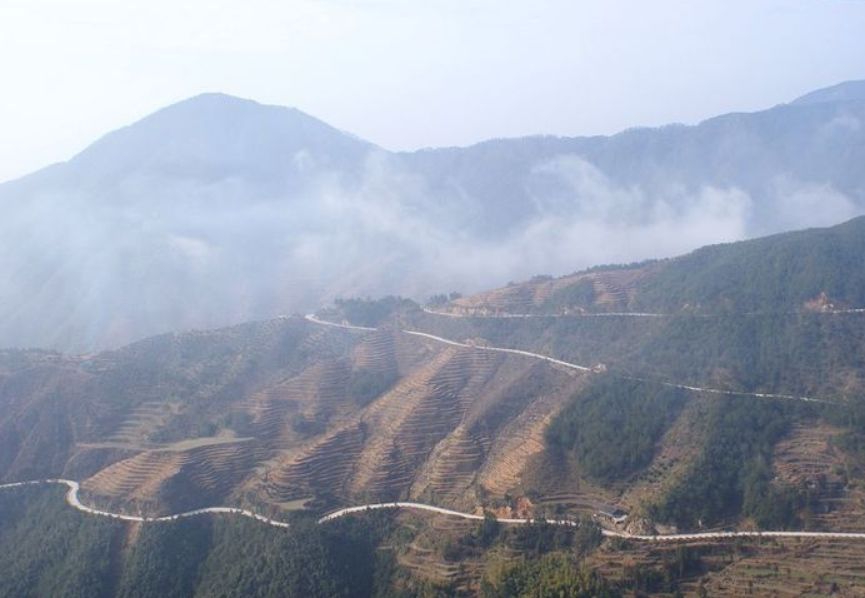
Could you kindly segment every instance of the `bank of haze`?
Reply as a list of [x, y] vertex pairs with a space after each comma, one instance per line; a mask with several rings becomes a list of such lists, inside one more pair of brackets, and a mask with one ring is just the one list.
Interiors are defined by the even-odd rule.
[[723, 115], [696, 125], [629, 130], [610, 137], [566, 138], [545, 136], [488, 141], [464, 148], [440, 148], [407, 153], [390, 152], [294, 109], [263, 105], [219, 94], [207, 94], [176, 104], [103, 138], [69, 161], [1, 185], [0, 259], [0, 346], [53, 348], [78, 351], [115, 347], [159, 332], [216, 326], [311, 310], [337, 296], [399, 294], [422, 299], [437, 291], [480, 291], [540, 273], [563, 274], [598, 263], [616, 263], [677, 254], [708, 243], [734, 240], [806, 226], [834, 224], [862, 213], [865, 197], [861, 165], [865, 160], [865, 105], [861, 82], [849, 82], [758, 113]]

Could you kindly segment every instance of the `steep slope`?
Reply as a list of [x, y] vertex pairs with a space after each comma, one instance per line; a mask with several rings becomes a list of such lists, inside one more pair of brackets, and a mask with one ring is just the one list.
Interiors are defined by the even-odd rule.
[[606, 373], [578, 392], [549, 422], [546, 450], [529, 482], [544, 504], [570, 509], [604, 501], [663, 522], [689, 527], [724, 524], [831, 528], [843, 521], [855, 528], [860, 507], [858, 479], [862, 470], [862, 394], [865, 389], [865, 301], [861, 259], [865, 219], [858, 218], [841, 225], [704, 248], [680, 258], [622, 267], [602, 267], [557, 279], [544, 277], [451, 302], [412, 316], [409, 325], [444, 336], [477, 338], [496, 346], [517, 347], [580, 363], [603, 362]]
[[[251, 504], [264, 509], [296, 508], [304, 500], [316, 508], [367, 501], [414, 499], [471, 510], [479, 508], [526, 509], [526, 496], [545, 508], [571, 508], [580, 512], [619, 507], [683, 525], [749, 514], [742, 471], [762, 485], [773, 461], [791, 485], [811, 484], [813, 476], [795, 468], [808, 460], [793, 448], [776, 450], [775, 446], [810, 420], [836, 433], [842, 455], [832, 466], [858, 468], [862, 393], [865, 388], [865, 313], [856, 308], [865, 288], [860, 263], [863, 218], [845, 224], [704, 249], [684, 257], [640, 266], [595, 270], [559, 279], [541, 278], [500, 291], [454, 301], [445, 315], [423, 311], [409, 300], [345, 301], [326, 311], [331, 323], [293, 316], [212, 331], [157, 336], [115, 351], [80, 357], [33, 351], [5, 351], [0, 362], [0, 467], [4, 481], [61, 476], [78, 479], [88, 500], [122, 509], [163, 512], [221, 503]], [[676, 517], [676, 503], [704, 504], [683, 491], [730, 497], [728, 510], [709, 505]], [[826, 484], [822, 504], [854, 505], [853, 485]], [[698, 479], [714, 479], [719, 486], [692, 487]], [[622, 312], [636, 306], [670, 312]], [[736, 445], [735, 434], [751, 434], [746, 445]], [[343, 320], [377, 327], [342, 327]]]
[[0, 378], [0, 441], [4, 448], [0, 476], [5, 480], [67, 476], [80, 480], [85, 500], [132, 512], [161, 513], [218, 504], [251, 504], [261, 509], [293, 509], [306, 500], [318, 506], [353, 503], [363, 499], [425, 498], [474, 510], [480, 499], [499, 498], [519, 484], [531, 456], [542, 451], [543, 426], [583, 381], [580, 372], [545, 365], [536, 359], [453, 346], [386, 326], [377, 331], [355, 331], [320, 325], [298, 318], [285, 318], [214, 331], [155, 337], [120, 350], [83, 358], [22, 351], [4, 353]]
[[[257, 186], [248, 201], [261, 200], [311, 182], [304, 174], [320, 169], [330, 169], [348, 175], [356, 172], [371, 144], [335, 129], [323, 122], [296, 109], [264, 105], [222, 94], [200, 95], [165, 108], [130, 126], [108, 134], [53, 172], [54, 177], [74, 177], [75, 181], [108, 196], [126, 177], [163, 175], [170, 179], [212, 182], [239, 179]], [[159, 204], [164, 198], [156, 195], [150, 199]]]
[[103, 138], [68, 162], [0, 186], [4, 255], [0, 264], [5, 282], [0, 289], [4, 310], [0, 332], [3, 347], [41, 346], [80, 350], [120, 345], [142, 337], [171, 330], [229, 324], [307, 307], [318, 301], [329, 280], [319, 281], [317, 269], [334, 269], [314, 257], [291, 257], [325, 224], [315, 203], [323, 187], [355, 184], [371, 146], [296, 110], [267, 106], [218, 94], [207, 94], [177, 104]]
[[814, 229], [725, 246], [707, 247], [671, 261], [656, 269], [656, 274], [644, 280], [632, 304], [637, 310], [670, 311], [689, 309], [697, 311], [727, 309], [740, 312], [777, 312], [807, 310], [841, 310], [865, 306], [865, 273], [856, 258], [865, 248], [865, 218], [859, 218], [829, 229]]

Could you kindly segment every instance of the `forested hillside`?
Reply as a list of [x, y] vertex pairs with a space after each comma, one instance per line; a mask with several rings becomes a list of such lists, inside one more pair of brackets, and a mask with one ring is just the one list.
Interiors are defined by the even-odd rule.
[[815, 228], [735, 243], [708, 246], [679, 257], [622, 266], [600, 266], [559, 278], [536, 277], [526, 282], [455, 300], [441, 310], [458, 314], [473, 315], [519, 314], [552, 315], [629, 312], [634, 314], [663, 315], [690, 314], [719, 316], [727, 313], [739, 316], [812, 312], [838, 312], [865, 306], [865, 275], [857, 257], [865, 250], [865, 218], [856, 218], [831, 228]]
[[87, 517], [66, 507], [55, 490], [35, 489], [0, 494], [0, 569], [4, 574], [0, 580], [0, 596], [160, 597], [217, 596], [305, 596], [318, 597], [386, 595], [385, 588], [376, 589], [376, 570], [382, 567], [375, 547], [391, 531], [388, 517], [373, 517], [319, 526], [309, 519], [297, 518], [290, 532], [276, 530], [247, 520], [199, 518], [170, 525], [135, 526]]

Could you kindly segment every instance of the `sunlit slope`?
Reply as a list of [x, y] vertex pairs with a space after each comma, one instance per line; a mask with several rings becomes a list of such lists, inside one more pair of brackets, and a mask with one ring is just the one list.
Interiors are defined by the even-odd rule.
[[58, 476], [77, 478], [88, 500], [122, 509], [161, 512], [218, 504], [250, 503], [272, 509], [289, 508], [300, 498], [324, 505], [351, 504], [366, 496], [378, 499], [423, 498], [473, 509], [488, 491], [500, 496], [518, 484], [529, 461], [543, 451], [543, 426], [582, 382], [580, 373], [547, 366], [537, 360], [479, 352], [407, 335], [393, 327], [363, 334], [319, 325], [297, 318], [289, 318], [209, 332], [157, 337], [115, 352], [77, 359], [31, 352], [5, 353], [1, 395], [5, 406], [0, 432], [4, 445], [3, 478], [8, 480]]

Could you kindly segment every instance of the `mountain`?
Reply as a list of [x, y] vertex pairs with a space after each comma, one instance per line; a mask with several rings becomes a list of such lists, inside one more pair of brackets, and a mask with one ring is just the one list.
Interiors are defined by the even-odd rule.
[[[472, 147], [431, 150], [408, 155], [404, 158], [430, 181], [443, 181], [434, 190], [447, 196], [448, 187], [461, 189], [464, 196], [475, 198], [487, 217], [479, 225], [492, 234], [521, 227], [540, 212], [562, 218], [579, 229], [580, 221], [608, 221], [632, 231], [666, 224], [688, 236], [690, 226], [726, 226], [730, 241], [813, 225], [834, 224], [861, 213], [865, 183], [858, 165], [865, 157], [862, 122], [865, 117], [865, 101], [855, 93], [839, 94], [839, 100], [825, 94], [823, 102], [800, 101], [751, 114], [730, 114], [713, 118], [694, 126], [672, 125], [657, 129], [639, 128], [608, 137], [578, 138], [543, 137], [490, 141]], [[651, 256], [624, 255], [625, 259]], [[857, 89], [851, 83], [841, 89]], [[611, 227], [616, 242], [616, 227]]]
[[[73, 356], [34, 350], [0, 351], [0, 482], [61, 477], [80, 481], [82, 502], [116, 512], [160, 515], [211, 506], [239, 506], [292, 522], [291, 530], [269, 530], [250, 520], [130, 526], [63, 510], [60, 493], [37, 486], [0, 493], [0, 545], [33, 552], [44, 542], [48, 566], [25, 577], [69, 584], [70, 574], [55, 576], [51, 571], [75, 571], [94, 584], [82, 561], [110, 570], [121, 587], [167, 583], [157, 572], [175, 570], [166, 547], [182, 537], [183, 583], [210, 589], [236, 575], [252, 588], [274, 582], [336, 585], [315, 595], [378, 584], [416, 596], [430, 584], [465, 594], [508, 585], [510, 576], [564, 575], [576, 558], [601, 578], [569, 577], [584, 585], [606, 582], [623, 591], [670, 592], [706, 584], [715, 595], [742, 595], [750, 569], [780, 571], [752, 579], [759, 593], [782, 581], [804, 593], [830, 562], [836, 585], [855, 587], [862, 550], [858, 541], [772, 539], [725, 545], [711, 540], [668, 546], [600, 537], [598, 526], [622, 532], [723, 529], [862, 531], [865, 479], [865, 323], [861, 249], [865, 220], [710, 247], [676, 258], [626, 266], [598, 267], [556, 279], [546, 276], [423, 309], [407, 299], [342, 300], [313, 318], [285, 317], [214, 330], [161, 335], [95, 355]], [[316, 518], [338, 507], [406, 499], [481, 515], [573, 518], [581, 527], [521, 526], [503, 530], [497, 524], [415, 514], [366, 515], [334, 536]], [[298, 563], [308, 544], [318, 556], [303, 567], [281, 567], [266, 556], [278, 547]], [[4, 550], [0, 562], [12, 570], [26, 565]], [[122, 546], [119, 562], [92, 552]], [[339, 553], [340, 533], [351, 543], [349, 553]], [[10, 588], [23, 576], [3, 576]], [[656, 311], [623, 313], [634, 306]], [[804, 572], [786, 577], [786, 567]]]
[[366, 156], [376, 148], [297, 111], [210, 93], [171, 106], [127, 128], [111, 133], [68, 162], [0, 187], [0, 201], [7, 215], [2, 225], [4, 283], [0, 289], [4, 309], [0, 331], [3, 345], [63, 347], [79, 350], [116, 344], [155, 332], [238, 321], [306, 307], [320, 298], [335, 271], [334, 256], [320, 255], [310, 245], [331, 226], [330, 215], [318, 204], [327, 186], [349, 184], [360, 176]]
[[814, 91], [794, 100], [793, 104], [806, 104], [829, 103], [851, 101], [860, 101], [865, 99], [865, 81], [851, 81], [842, 83], [826, 88]]
[[127, 177], [158, 176], [180, 180], [190, 179], [216, 182], [226, 179], [237, 179], [271, 186], [270, 190], [263, 188], [248, 200], [266, 199], [268, 194], [280, 193], [282, 187], [304, 182], [299, 175], [314, 168], [349, 171], [352, 164], [356, 166], [374, 146], [340, 131], [296, 109], [263, 105], [223, 94], [210, 93], [197, 96], [165, 108], [129, 126], [106, 135], [66, 163], [53, 167], [51, 182], [84, 187], [103, 194], [105, 199], [121, 190], [114, 185], [121, 185]]
[[49, 348], [80, 352], [115, 347], [149, 335], [181, 329], [207, 328], [309, 310], [337, 297], [394, 294], [420, 298], [443, 291], [475, 292], [542, 272], [560, 275], [577, 267], [674, 256], [708, 243], [726, 242], [808, 226], [835, 224], [865, 212], [865, 128], [862, 82], [850, 82], [759, 113], [723, 115], [696, 125], [629, 130], [609, 137], [572, 138], [540, 137], [489, 141], [471, 146], [394, 154], [293, 109], [263, 105], [218, 94], [205, 94], [169, 107], [100, 140], [69, 161], [0, 186], [0, 346]]
[[684, 256], [623, 266], [594, 268], [558, 278], [539, 276], [525, 282], [458, 299], [438, 309], [459, 315], [533, 315], [598, 314], [627, 312], [668, 315], [699, 315], [709, 313], [787, 314], [805, 312], [839, 312], [860, 309], [865, 305], [865, 271], [858, 267], [856, 256], [865, 250], [865, 218], [859, 217], [832, 228], [815, 228], [735, 243], [704, 247]]

